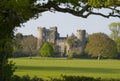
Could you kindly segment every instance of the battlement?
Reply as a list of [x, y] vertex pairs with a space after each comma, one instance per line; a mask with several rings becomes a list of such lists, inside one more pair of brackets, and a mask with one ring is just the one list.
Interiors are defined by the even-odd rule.
[[50, 27], [50, 31], [51, 30], [57, 31], [57, 27]]
[[86, 32], [86, 30], [77, 30], [77, 32]]
[[37, 28], [38, 32], [40, 30], [45, 30], [47, 28], [43, 27], [39, 27]]

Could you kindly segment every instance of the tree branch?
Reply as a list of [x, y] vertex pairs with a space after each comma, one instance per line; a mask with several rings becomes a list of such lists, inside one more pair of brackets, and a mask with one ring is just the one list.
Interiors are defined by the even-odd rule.
[[107, 18], [112, 17], [116, 17], [120, 18], [120, 15], [114, 15], [110, 14], [106, 15], [101, 13], [91, 12], [87, 13], [89, 14], [84, 15], [84, 18], [86, 18], [91, 15], [97, 15]]
[[[116, 15], [115, 13], [111, 13], [111, 11], [109, 14], [105, 14], [101, 12], [102, 13], [98, 12], [93, 12], [93, 10], [89, 10], [90, 8], [94, 8], [88, 5], [84, 5], [84, 7], [82, 7], [80, 6], [81, 9], [76, 11], [75, 9], [66, 8], [62, 8], [54, 1], [47, 1], [49, 2], [43, 5], [38, 7], [40, 8], [47, 9], [42, 11], [47, 11], [53, 9], [55, 11], [66, 13], [69, 13], [75, 16], [86, 18], [91, 15], [97, 15], [107, 18], [112, 17], [116, 17], [120, 18], [120, 12], [119, 14], [120, 10], [118, 9], [116, 8], [118, 7], [113, 8], [109, 7], [110, 8], [106, 8], [104, 9], [109, 9], [113, 11], [114, 10], [119, 12], [116, 12]], [[88, 12], [85, 16], [84, 13], [86, 12]]]

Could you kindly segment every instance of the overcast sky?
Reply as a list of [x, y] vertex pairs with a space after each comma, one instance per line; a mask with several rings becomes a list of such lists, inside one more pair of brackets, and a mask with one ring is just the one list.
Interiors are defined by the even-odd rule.
[[77, 17], [67, 13], [62, 13], [58, 12], [54, 13], [50, 12], [46, 12], [42, 13], [42, 16], [41, 16], [37, 19], [36, 20], [32, 19], [29, 21], [23, 24], [25, 26], [17, 29], [19, 30], [16, 31], [17, 34], [19, 32], [23, 34], [24, 35], [30, 35], [32, 34], [37, 37], [37, 27], [44, 27], [49, 28], [55, 26], [59, 27], [58, 28], [58, 31], [62, 37], [68, 35], [66, 34], [71, 35], [71, 33], [72, 33], [76, 34], [77, 32], [76, 31], [81, 29], [84, 30], [82, 29], [86, 30], [87, 33], [90, 34], [98, 32], [102, 32], [108, 34], [109, 36], [110, 32], [109, 27], [108, 25], [113, 22], [120, 22], [120, 19], [118, 18], [109, 18], [109, 19], [99, 16], [90, 16], [87, 18], [85, 18]]

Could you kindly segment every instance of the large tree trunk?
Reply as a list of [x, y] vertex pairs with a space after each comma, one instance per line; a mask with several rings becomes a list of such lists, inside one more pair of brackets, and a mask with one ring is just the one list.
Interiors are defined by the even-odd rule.
[[13, 71], [14, 73], [12, 66], [13, 68], [13, 64], [12, 63], [8, 63], [8, 57], [9, 59], [11, 52], [12, 54], [12, 46], [11, 48], [12, 42], [11, 41], [12, 39], [9, 33], [8, 34], [4, 33], [2, 34], [0, 30], [0, 81], [10, 81], [12, 74], [13, 76]]
[[[6, 74], [5, 70], [7, 63], [7, 58], [6, 51], [8, 50], [5, 50], [6, 46], [5, 47], [6, 42], [6, 40], [5, 42], [2, 38], [0, 41], [1, 41], [0, 44], [0, 81], [5, 81], [5, 77], [6, 79], [5, 74]], [[3, 38], [4, 38], [4, 37], [3, 36]]]

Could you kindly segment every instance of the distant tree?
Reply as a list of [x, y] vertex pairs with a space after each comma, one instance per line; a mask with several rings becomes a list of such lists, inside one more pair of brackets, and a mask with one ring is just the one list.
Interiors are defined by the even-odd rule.
[[52, 44], [54, 52], [54, 56], [59, 56], [59, 46], [55, 44]]
[[98, 57], [98, 61], [101, 57], [106, 57], [111, 58], [116, 56], [117, 54], [117, 52], [116, 43], [105, 34], [103, 33], [95, 33], [90, 36], [89, 41], [87, 44], [86, 49], [89, 55], [93, 56], [94, 57]]
[[77, 39], [76, 40], [76, 36], [72, 33], [70, 37], [67, 38], [67, 42], [70, 48], [71, 49], [78, 46], [78, 45], [80, 41]]
[[69, 47], [68, 58], [76, 57], [80, 56], [81, 52], [82, 52], [80, 48], [81, 46], [81, 41], [80, 40], [76, 38], [74, 34], [71, 35], [71, 36], [67, 38], [67, 43]]
[[118, 52], [120, 53], [120, 37], [118, 37], [115, 41], [117, 45]]
[[40, 56], [45, 57], [49, 57], [54, 55], [54, 50], [52, 44], [48, 42], [45, 42], [41, 48], [40, 51]]
[[115, 40], [117, 47], [118, 57], [116, 58], [120, 58], [120, 37], [117, 37]]
[[15, 36], [16, 39], [18, 40], [22, 40], [23, 38], [23, 34], [21, 33], [17, 33]]
[[110, 28], [111, 33], [110, 37], [114, 40], [116, 40], [119, 36], [120, 38], [120, 22], [114, 22], [109, 25], [109, 30]]
[[[109, 25], [109, 30], [110, 28], [111, 33], [110, 37], [116, 42], [117, 46], [118, 53], [120, 57], [120, 22], [114, 22]], [[120, 58], [119, 56], [118, 59], [119, 58]]]
[[20, 42], [22, 41], [23, 37], [22, 33], [17, 33], [14, 38], [13, 41], [14, 42], [13, 45], [13, 53], [15, 53], [21, 50], [21, 46]]
[[12, 40], [14, 41], [13, 46], [12, 58], [13, 57], [18, 57], [19, 55], [17, 54], [22, 52], [22, 47], [20, 43], [21, 42], [17, 42], [19, 41], [15, 39], [16, 40]]
[[31, 56], [33, 55], [36, 49], [37, 45], [37, 40], [34, 36], [30, 35], [31, 36], [24, 37], [22, 41], [21, 42], [21, 43], [23, 50], [24, 51], [29, 53], [30, 58], [33, 58]]

